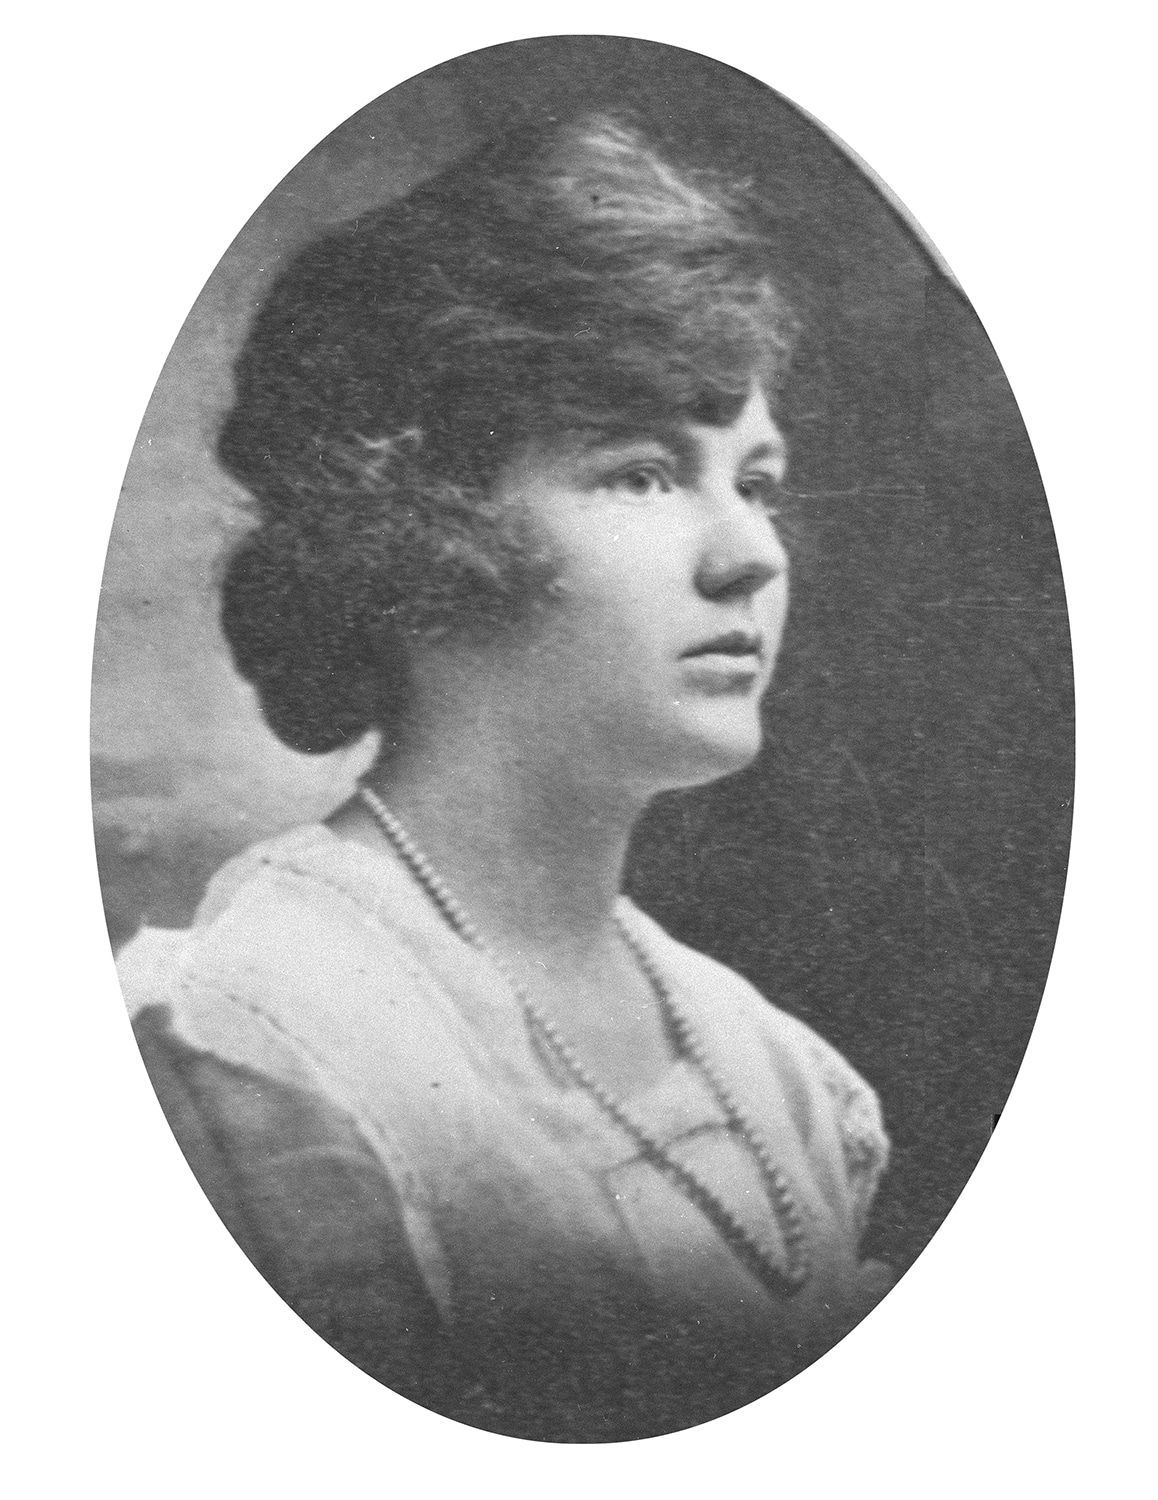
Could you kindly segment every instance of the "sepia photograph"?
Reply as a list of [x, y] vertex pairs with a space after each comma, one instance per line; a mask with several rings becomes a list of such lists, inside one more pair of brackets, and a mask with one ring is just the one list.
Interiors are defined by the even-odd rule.
[[143, 421], [113, 526], [97, 626], [93, 694], [93, 791], [101, 885], [120, 978], [151, 1082], [198, 1183], [248, 1258], [312, 1329], [369, 1376], [446, 1417], [509, 1436], [556, 1442], [616, 1442], [674, 1432], [733, 1411], [798, 1374], [857, 1324], [920, 1253], [956, 1198], [997, 1125], [1040, 1001], [1060, 910], [1072, 803], [1072, 691], [1065, 599], [1046, 499], [1012, 392], [969, 302], [918, 229], [829, 133], [760, 81], [684, 49], [615, 37], [544, 37], [465, 54], [396, 87], [337, 127], [258, 208], [209, 280], [176, 341]]

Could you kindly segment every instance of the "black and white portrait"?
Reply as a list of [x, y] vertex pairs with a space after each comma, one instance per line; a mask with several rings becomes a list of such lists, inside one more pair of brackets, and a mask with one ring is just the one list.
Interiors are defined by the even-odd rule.
[[161, 1108], [212, 1208], [260, 1274], [323, 1340], [388, 1389], [463, 1425], [548, 1443], [619, 1442], [677, 1432], [737, 1410], [802, 1373], [870, 1313], [922, 1252], [971, 1175], [1002, 1113], [1045, 986], [1065, 880], [1073, 786], [1073, 707], [1066, 605], [1046, 497], [1014, 397], [984, 330], [950, 271], [891, 195], [824, 128], [757, 79], [692, 52], [643, 40], [547, 36], [467, 54], [397, 86], [336, 127], [261, 204], [216, 268], [179, 334], [144, 418], [113, 527], [100, 604], [93, 680], [93, 794], [104, 909], [135, 1034]]

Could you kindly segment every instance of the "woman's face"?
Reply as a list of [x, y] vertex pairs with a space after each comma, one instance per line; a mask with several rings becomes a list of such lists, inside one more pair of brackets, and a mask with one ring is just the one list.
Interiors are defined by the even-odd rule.
[[785, 442], [755, 387], [737, 418], [723, 427], [678, 421], [669, 427], [563, 446], [528, 448], [504, 469], [497, 496], [524, 512], [534, 539], [557, 566], [557, 583], [531, 631], [514, 633], [499, 645], [507, 687], [522, 704], [529, 741], [546, 735], [593, 775], [635, 784], [644, 793], [708, 781], [741, 768], [755, 756], [761, 744], [760, 701], [772, 675], [788, 602], [788, 562], [774, 523], [775, 502], [786, 464]]

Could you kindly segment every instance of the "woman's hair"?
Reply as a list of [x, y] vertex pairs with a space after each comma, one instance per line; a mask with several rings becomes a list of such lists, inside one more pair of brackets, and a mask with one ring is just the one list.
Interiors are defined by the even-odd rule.
[[794, 320], [769, 277], [767, 242], [747, 194], [706, 172], [677, 169], [622, 119], [600, 114], [544, 132], [523, 130], [485, 147], [396, 201], [345, 223], [301, 251], [273, 281], [237, 360], [235, 401], [219, 435], [219, 458], [255, 501], [256, 523], [229, 560], [223, 584], [222, 622], [239, 672], [257, 688], [268, 724], [292, 748], [313, 753], [338, 748], [405, 710], [407, 636], [493, 629], [517, 616], [543, 589], [545, 568], [522, 533], [520, 518], [492, 502], [493, 480], [515, 451], [528, 441], [646, 426], [677, 414], [706, 423], [730, 420], [756, 378], [771, 398], [784, 375]]

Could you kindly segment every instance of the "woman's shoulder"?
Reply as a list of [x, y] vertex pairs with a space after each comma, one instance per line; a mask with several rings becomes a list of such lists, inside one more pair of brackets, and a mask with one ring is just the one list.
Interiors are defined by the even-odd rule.
[[365, 850], [339, 839], [321, 824], [306, 825], [256, 844], [227, 862], [210, 881], [191, 926], [183, 929], [144, 928], [118, 953], [118, 975], [128, 1010], [134, 1019], [150, 1008], [163, 1007], [176, 1031], [189, 1046], [294, 1082], [316, 1070], [302, 1052], [323, 1050], [335, 1013], [369, 1003], [367, 974], [374, 973], [377, 989], [398, 1003], [414, 989], [415, 955], [405, 939], [408, 922], [418, 920], [408, 910], [406, 887], [391, 890], [392, 870]]
[[253, 844], [226, 862], [209, 881], [193, 921], [194, 933], [205, 934], [217, 927], [260, 915], [263, 920], [276, 914], [280, 907], [299, 909], [307, 903], [318, 917], [337, 912], [357, 913], [360, 918], [380, 917], [386, 908], [395, 909], [405, 882], [390, 882], [391, 864], [375, 857], [366, 847], [337, 835], [324, 823], [305, 823]]
[[455, 937], [400, 862], [319, 826], [308, 826], [255, 846], [224, 867], [208, 889], [192, 927], [179, 933], [143, 931], [121, 953], [118, 966], [128, 1008], [133, 1017], [152, 1006], [164, 1009], [171, 1032], [194, 1051], [327, 1096], [363, 1122], [373, 1122], [376, 1140], [390, 1141], [428, 1108], [431, 1068], [440, 1079], [441, 1100], [464, 1100], [463, 1118], [469, 1113], [470, 1089], [490, 1067], [484, 1045], [519, 1029], [500, 976]]
[[178, 930], [142, 928], [121, 951], [116, 962], [131, 1013], [157, 997], [158, 989], [217, 984], [234, 991], [273, 984], [294, 988], [324, 978], [329, 985], [364, 971], [366, 946], [405, 948], [406, 935], [422, 925], [423, 911], [398, 871], [363, 847], [334, 835], [323, 823], [303, 825], [256, 843], [227, 861], [209, 881], [190, 927]]
[[[408, 1008], [413, 991], [390, 931], [375, 919], [375, 881], [346, 846], [321, 825], [310, 825], [253, 846], [223, 867], [211, 883], [189, 929], [143, 929], [118, 954], [118, 973], [139, 1046], [166, 1115], [202, 1184], [251, 1257], [268, 1270], [280, 1254], [285, 1263], [274, 1278], [280, 1288], [307, 1283], [316, 1263], [331, 1272], [338, 1258], [352, 1275], [377, 1262], [373, 1246], [417, 1241], [432, 1255], [425, 1189], [372, 1104], [375, 1086], [406, 1082], [409, 1053], [404, 1050], [398, 1067], [368, 1081], [359, 1070], [369, 1030], [380, 1045], [372, 1062], [391, 1056], [389, 1018]], [[341, 1254], [328, 1246], [338, 1234]]]

